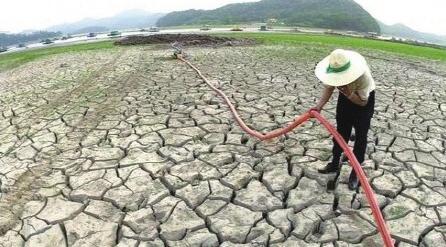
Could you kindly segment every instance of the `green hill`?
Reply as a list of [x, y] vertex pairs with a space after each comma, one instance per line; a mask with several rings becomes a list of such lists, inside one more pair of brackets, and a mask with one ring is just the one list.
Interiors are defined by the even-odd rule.
[[198, 25], [207, 24], [213, 25], [220, 24], [235, 24], [257, 22], [264, 22], [270, 18], [275, 18], [287, 25], [294, 25], [335, 29], [360, 31], [363, 32], [380, 32], [379, 25], [373, 17], [359, 5], [352, 0], [263, 0], [258, 2], [230, 4], [213, 10], [191, 10], [172, 12], [159, 19], [157, 25], [162, 26]]

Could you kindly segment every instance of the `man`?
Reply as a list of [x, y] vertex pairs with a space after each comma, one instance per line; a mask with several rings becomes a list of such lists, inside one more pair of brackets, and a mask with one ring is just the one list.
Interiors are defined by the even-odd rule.
[[[339, 93], [336, 111], [336, 117], [337, 129], [346, 142], [350, 138], [353, 126], [355, 129], [355, 136], [354, 153], [359, 163], [363, 163], [367, 144], [367, 134], [370, 127], [370, 123], [374, 112], [375, 94], [375, 83], [373, 79], [368, 65], [363, 56], [356, 52], [347, 50], [337, 49], [316, 65], [315, 73], [318, 78], [325, 86], [321, 97], [314, 110], [321, 111], [326, 103], [329, 101], [334, 90], [338, 89]], [[342, 150], [335, 140], [333, 140], [334, 144], [332, 152], [332, 161], [323, 168], [318, 171], [323, 174], [335, 172], [339, 172], [340, 168], [340, 161]], [[348, 186], [352, 190], [356, 190], [359, 184], [358, 179], [353, 169], [349, 178]]]

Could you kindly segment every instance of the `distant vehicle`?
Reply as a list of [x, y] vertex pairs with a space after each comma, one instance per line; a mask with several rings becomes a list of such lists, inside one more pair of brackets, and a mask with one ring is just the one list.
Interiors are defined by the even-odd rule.
[[150, 27], [149, 32], [159, 32], [160, 31], [158, 27]]
[[51, 44], [55, 42], [50, 39], [44, 39], [46, 40], [42, 40], [41, 43], [44, 44]]
[[267, 26], [266, 25], [262, 25], [262, 27], [261, 25], [259, 30], [262, 31], [267, 31]]
[[60, 39], [63, 40], [67, 40], [72, 38], [72, 36], [70, 35], [66, 35], [68, 36], [64, 36]]
[[26, 45], [22, 43], [20, 44], [19, 45], [18, 43], [17, 48], [26, 48]]
[[95, 37], [98, 35], [95, 33], [91, 32], [87, 34], [88, 39], [89, 38]]
[[117, 31], [111, 31], [108, 35], [110, 37], [114, 37], [122, 35], [121, 34], [121, 32]]
[[238, 26], [236, 26], [234, 27], [229, 31], [243, 31], [243, 29]]
[[201, 27], [200, 30], [203, 31], [207, 31], [211, 30], [211, 27], [209, 25], [205, 25]]
[[138, 31], [143, 32], [147, 32], [148, 30], [144, 28], [142, 28]]
[[347, 31], [345, 32], [347, 35], [354, 36], [363, 36], [362, 33], [355, 31]]
[[0, 47], [0, 53], [5, 52], [9, 49], [6, 47]]
[[296, 27], [292, 29], [292, 32], [303, 32], [298, 28]]
[[331, 29], [329, 29], [325, 31], [324, 34], [331, 35], [336, 35], [343, 36], [344, 34], [340, 32], [335, 31]]
[[379, 36], [380, 35], [376, 32], [367, 32], [365, 35], [365, 37], [371, 38], [375, 38]]

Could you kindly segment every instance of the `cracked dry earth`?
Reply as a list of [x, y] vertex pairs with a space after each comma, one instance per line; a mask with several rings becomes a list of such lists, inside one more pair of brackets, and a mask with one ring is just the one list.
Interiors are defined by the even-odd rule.
[[[179, 61], [170, 59], [171, 50], [157, 45], [55, 55], [0, 74], [0, 246], [307, 246], [383, 246], [363, 192], [349, 191], [346, 184], [350, 168], [347, 164], [343, 166], [339, 182], [334, 191], [327, 191], [326, 186], [332, 175], [323, 175], [316, 173], [330, 158], [331, 140], [326, 131], [312, 120], [288, 135], [269, 142], [261, 142], [244, 134], [234, 122], [226, 106], [197, 76], [194, 72]], [[377, 106], [370, 133], [365, 169], [398, 246], [446, 247], [446, 156], [445, 152], [446, 114], [446, 64], [405, 58], [377, 52], [362, 51], [369, 61], [377, 83]], [[229, 95], [248, 124], [258, 130], [267, 131], [282, 126], [315, 104], [322, 88], [313, 75], [313, 65], [335, 47], [309, 46], [290, 47], [264, 46], [248, 47], [187, 49], [191, 60]], [[334, 123], [334, 99], [323, 113]]]

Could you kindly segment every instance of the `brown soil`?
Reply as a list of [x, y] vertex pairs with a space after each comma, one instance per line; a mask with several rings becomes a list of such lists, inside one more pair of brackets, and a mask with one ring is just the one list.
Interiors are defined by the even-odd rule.
[[131, 45], [154, 44], [171, 44], [175, 43], [179, 46], [233, 46], [248, 45], [252, 45], [256, 43], [254, 40], [248, 39], [240, 39], [225, 37], [219, 37], [207, 35], [193, 34], [155, 34], [157, 35], [141, 36], [143, 35], [133, 36], [129, 36], [121, 39], [115, 42], [116, 45]]

